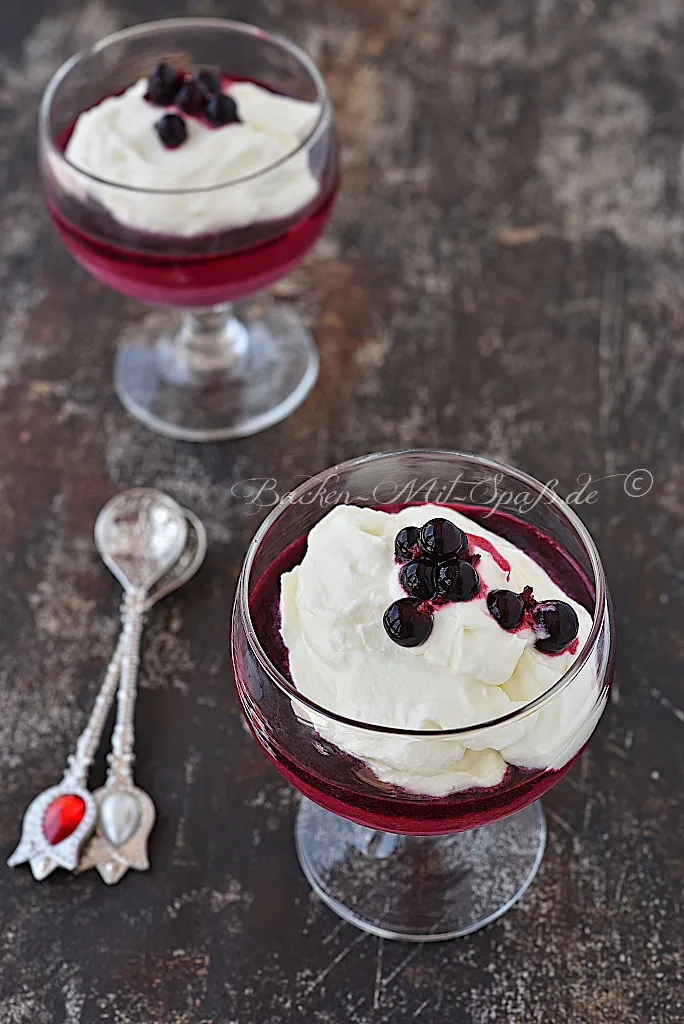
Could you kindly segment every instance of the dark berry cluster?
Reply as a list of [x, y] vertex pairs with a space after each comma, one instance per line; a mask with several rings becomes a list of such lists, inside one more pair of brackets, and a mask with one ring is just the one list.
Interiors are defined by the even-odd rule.
[[507, 590], [494, 590], [487, 595], [487, 604], [490, 612], [502, 628], [508, 631], [516, 630], [527, 616], [528, 621], [537, 636], [535, 647], [542, 652], [549, 654], [556, 654], [566, 649], [578, 635], [579, 623], [575, 610], [567, 603], [559, 600], [537, 602], [534, 598], [532, 588], [528, 586], [520, 594]]
[[[384, 629], [392, 641], [403, 647], [415, 647], [424, 643], [432, 633], [434, 612], [444, 603], [470, 600], [480, 592], [480, 579], [476, 567], [480, 556], [469, 551], [467, 534], [446, 519], [432, 519], [421, 528], [410, 526], [401, 529], [395, 537], [394, 549], [396, 560], [402, 564], [399, 579], [408, 596], [392, 603], [383, 614]], [[490, 591], [487, 597], [488, 609], [501, 628], [508, 631], [516, 631], [525, 621], [536, 633], [535, 648], [547, 654], [558, 654], [567, 648], [578, 635], [579, 619], [570, 604], [559, 600], [536, 602], [532, 587], [526, 586], [520, 594], [504, 589]]]
[[[203, 70], [191, 76], [165, 63], [159, 63], [148, 76], [146, 98], [150, 103], [160, 106], [175, 106], [188, 115], [204, 118], [212, 126], [218, 127], [240, 121], [234, 99], [223, 93], [220, 78], [211, 72]], [[187, 139], [187, 129], [184, 119], [179, 114], [167, 113], [154, 126], [163, 145], [167, 148], [177, 148]]]
[[467, 535], [453, 523], [444, 519], [432, 519], [421, 528], [410, 526], [400, 530], [395, 539], [395, 558], [401, 563], [400, 582], [409, 596], [394, 602], [384, 613], [383, 625], [391, 640], [401, 646], [408, 647], [418, 646], [427, 640], [432, 630], [435, 606], [454, 601], [466, 601], [476, 596], [480, 587], [480, 579], [475, 567], [480, 556], [470, 554]]

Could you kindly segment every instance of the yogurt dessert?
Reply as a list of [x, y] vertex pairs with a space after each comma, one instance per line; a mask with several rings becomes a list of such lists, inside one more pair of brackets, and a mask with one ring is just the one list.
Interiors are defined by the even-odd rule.
[[145, 77], [85, 108], [55, 135], [53, 144], [43, 150], [43, 175], [48, 207], [56, 227], [73, 256], [95, 276], [117, 290], [146, 302], [182, 307], [206, 307], [236, 300], [270, 285], [295, 267], [318, 238], [329, 219], [338, 185], [336, 140], [329, 109], [321, 102], [304, 101], [267, 88], [264, 84], [202, 69], [183, 69], [161, 62]]
[[[289, 216], [315, 200], [321, 186], [310, 170], [307, 153], [297, 149], [312, 131], [320, 115], [320, 105], [276, 94], [258, 84], [217, 77], [206, 70], [191, 76], [162, 63], [151, 74], [117, 95], [108, 97], [79, 115], [66, 144], [65, 155], [72, 166], [88, 174], [87, 194], [124, 225], [141, 231], [186, 236], [226, 230]], [[191, 195], [160, 195], [144, 190], [190, 191]], [[221, 190], [216, 187], [234, 182], [232, 190]], [[107, 182], [124, 188], [109, 188]]]
[[[551, 688], [571, 666], [592, 629], [592, 618], [585, 608], [561, 589], [525, 551], [452, 508], [431, 505], [409, 506], [394, 514], [344, 504], [332, 510], [309, 532], [306, 552], [300, 563], [280, 577], [280, 631], [287, 651], [290, 679], [301, 693], [332, 712], [357, 721], [404, 730], [433, 731], [476, 726], [515, 712]], [[406, 738], [361, 730], [334, 721], [299, 705], [297, 712], [310, 717], [317, 731], [337, 747], [362, 760], [378, 779], [416, 794], [443, 797], [458, 791], [499, 786], [510, 766], [531, 770], [560, 768], [582, 748], [594, 726], [586, 722], [594, 691], [592, 675], [587, 671], [544, 708], [513, 724], [469, 734], [467, 740]]]
[[[249, 586], [249, 617], [262, 652], [255, 661], [238, 616], [233, 625], [233, 662], [242, 705], [257, 740], [283, 776], [309, 798], [337, 814], [374, 829], [418, 835], [442, 834], [471, 829], [511, 814], [545, 794], [569, 769], [594, 731], [605, 705], [613, 669], [614, 646], [596, 640], [596, 592], [590, 579], [559, 543], [523, 518], [486, 507], [411, 503], [372, 508], [341, 504], [320, 518], [296, 507], [280, 516], [296, 521], [311, 515], [313, 526], [282, 549], [270, 555]], [[263, 670], [264, 656], [286, 683], [273, 684]]]

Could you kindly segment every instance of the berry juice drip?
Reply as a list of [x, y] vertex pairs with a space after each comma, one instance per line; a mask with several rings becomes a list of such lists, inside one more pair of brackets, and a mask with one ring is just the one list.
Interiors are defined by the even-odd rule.
[[[264, 750], [283, 775], [310, 798], [334, 812], [368, 827], [407, 834], [438, 834], [474, 828], [510, 814], [543, 795], [571, 767], [580, 752], [559, 770], [540, 769], [524, 770], [511, 765], [499, 786], [461, 791], [439, 798], [421, 795], [379, 781], [364, 762], [350, 756], [318, 735], [312, 744], [311, 728], [298, 721], [289, 703], [275, 687], [263, 689], [257, 677], [250, 678], [249, 666], [235, 665], [240, 682], [253, 695], [265, 721], [278, 720], [282, 726], [285, 703], [290, 711], [286, 750], [271, 736]], [[454, 509], [519, 547], [537, 562], [567, 595], [593, 614], [595, 596], [592, 585], [583, 572], [555, 541], [517, 518], [498, 511], [453, 505]], [[280, 634], [280, 577], [302, 561], [308, 540], [306, 534], [289, 546], [259, 579], [250, 598], [250, 612], [258, 637], [268, 657], [284, 676], [289, 677], [288, 654]], [[406, 506], [383, 506], [382, 511], [395, 513]]]

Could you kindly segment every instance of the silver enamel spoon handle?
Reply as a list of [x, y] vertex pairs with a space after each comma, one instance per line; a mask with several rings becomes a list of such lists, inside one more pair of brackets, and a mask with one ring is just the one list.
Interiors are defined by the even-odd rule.
[[[105, 724], [119, 683], [122, 662], [126, 645], [126, 621], [124, 617], [127, 613], [128, 604], [125, 598], [122, 610], [122, 625], [115, 650], [110, 660], [102, 683], [86, 726], [78, 739], [75, 751], [67, 760], [66, 777], [73, 778], [80, 783], [85, 785], [90, 768], [101, 742]], [[144, 610], [148, 611], [156, 601], [148, 596], [144, 601]]]
[[124, 602], [121, 658], [116, 720], [112, 737], [112, 748], [108, 758], [107, 782], [131, 782], [133, 778], [134, 748], [134, 720], [141, 641], [144, 621], [147, 605], [147, 594], [143, 591], [133, 591], [126, 595]]
[[64, 776], [77, 782], [82, 785], [86, 784], [88, 773], [100, 744], [105, 725], [119, 682], [121, 660], [124, 652], [125, 638], [123, 630], [119, 636], [115, 651], [110, 661], [87, 723], [77, 741], [75, 752], [68, 757]]
[[[18, 846], [7, 862], [12, 867], [28, 861], [36, 881], [42, 881], [58, 867], [73, 871], [77, 868], [83, 846], [96, 824], [97, 810], [92, 794], [87, 789], [88, 772], [100, 743], [109, 711], [119, 682], [120, 666], [125, 644], [125, 637], [122, 630], [113, 656], [110, 661], [86, 725], [78, 738], [74, 753], [69, 756], [61, 783], [38, 794], [26, 810], [22, 823], [22, 834]], [[64, 799], [80, 800], [82, 808], [80, 820], [67, 836], [55, 845], [46, 838], [44, 825], [46, 813]]]
[[129, 868], [143, 871], [149, 868], [147, 841], [156, 817], [154, 803], [147, 793], [135, 786], [133, 780], [134, 748], [134, 719], [141, 640], [147, 604], [146, 591], [139, 589], [127, 593], [124, 603], [122, 636], [123, 640], [115, 727], [112, 736], [112, 748], [107, 758], [108, 766], [105, 784], [93, 794], [98, 808], [98, 816], [94, 834], [82, 853], [78, 867], [79, 872], [95, 867], [109, 886], [121, 880]]

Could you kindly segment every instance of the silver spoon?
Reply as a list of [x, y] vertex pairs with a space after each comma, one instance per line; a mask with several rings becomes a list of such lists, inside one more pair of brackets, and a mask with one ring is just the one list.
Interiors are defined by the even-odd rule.
[[105, 786], [93, 794], [98, 811], [94, 835], [98, 851], [105, 846], [111, 854], [101, 866], [97, 857], [96, 864], [105, 881], [117, 881], [130, 866], [140, 870], [148, 869], [147, 840], [156, 816], [152, 798], [133, 783], [134, 745], [134, 716], [141, 640], [148, 596], [152, 586], [179, 560], [187, 539], [187, 522], [179, 506], [168, 496], [151, 489], [137, 489], [118, 495], [103, 508], [95, 524], [95, 542], [102, 559], [121, 583], [125, 592], [122, 615], [122, 644], [117, 709]]
[[[132, 794], [113, 793], [115, 781], [110, 763], [107, 783], [93, 794], [99, 810], [98, 832], [85, 844], [76, 869], [80, 873], [95, 866], [108, 884], [113, 884], [121, 879], [130, 865], [144, 871], [149, 866], [146, 854], [146, 839], [154, 823], [155, 813], [154, 806], [148, 795], [138, 789]], [[181, 509], [187, 521], [187, 540], [181, 559], [153, 586], [145, 604], [145, 611], [195, 576], [204, 559], [207, 546], [206, 531], [200, 519], [187, 509]], [[120, 673], [125, 641], [123, 629], [110, 665], [117, 679]], [[130, 863], [129, 845], [137, 846], [136, 863]], [[140, 827], [137, 844], [133, 844], [134, 835], [126, 836], [139, 823]], [[137, 806], [128, 799], [131, 795], [139, 802]]]
[[[105, 562], [123, 584], [126, 593], [121, 661], [120, 699], [112, 755], [124, 793], [126, 782], [133, 791], [132, 778], [133, 713], [140, 637], [148, 592], [181, 557], [187, 537], [187, 523], [180, 506], [161, 492], [141, 488], [119, 494], [104, 507], [96, 523], [96, 542]], [[28, 861], [36, 880], [42, 880], [58, 866], [72, 871], [76, 868], [82, 846], [95, 828], [98, 816], [97, 803], [87, 788], [87, 775], [99, 742], [116, 684], [116, 676], [110, 666], [88, 723], [77, 744], [75, 755], [69, 757], [62, 782], [38, 795], [25, 811], [20, 842], [8, 862], [11, 867]], [[135, 800], [140, 790], [130, 794]]]

